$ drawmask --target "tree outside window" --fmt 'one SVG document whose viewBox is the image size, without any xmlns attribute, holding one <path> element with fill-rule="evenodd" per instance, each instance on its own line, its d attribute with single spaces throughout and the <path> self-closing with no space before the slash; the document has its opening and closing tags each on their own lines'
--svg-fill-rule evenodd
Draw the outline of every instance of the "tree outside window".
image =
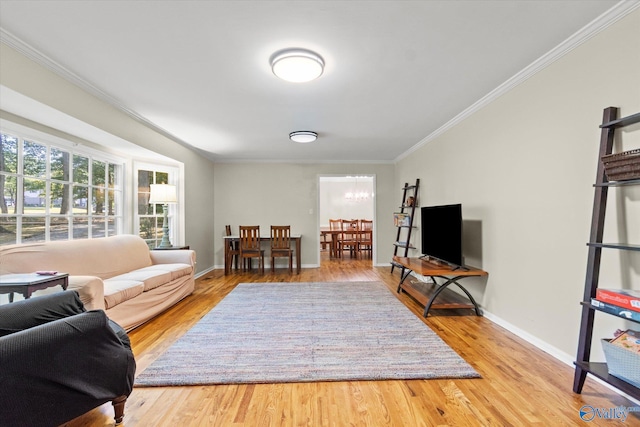
<svg viewBox="0 0 640 427">
<path fill-rule="evenodd" d="M 121 185 L 122 165 L 103 158 L 98 154 L 92 155 L 77 153 L 72 149 L 1 132 L 0 169 L 0 245 L 41 241 L 99 237 L 117 234 L 122 228 L 122 214 L 121 210 L 122 190 Z"/>
</svg>

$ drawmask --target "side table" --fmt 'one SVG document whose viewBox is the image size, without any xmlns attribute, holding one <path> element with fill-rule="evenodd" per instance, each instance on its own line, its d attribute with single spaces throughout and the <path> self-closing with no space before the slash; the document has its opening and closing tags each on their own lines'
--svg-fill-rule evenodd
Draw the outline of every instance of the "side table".
<svg viewBox="0 0 640 427">
<path fill-rule="evenodd" d="M 0 275 L 0 294 L 4 294 L 9 293 L 9 302 L 12 303 L 14 299 L 14 293 L 19 293 L 23 295 L 25 299 L 29 299 L 34 291 L 60 285 L 64 291 L 68 286 L 68 273 L 58 273 L 50 275 L 43 275 L 35 273 L 25 273 L 23 274 L 12 274 Z"/>
</svg>

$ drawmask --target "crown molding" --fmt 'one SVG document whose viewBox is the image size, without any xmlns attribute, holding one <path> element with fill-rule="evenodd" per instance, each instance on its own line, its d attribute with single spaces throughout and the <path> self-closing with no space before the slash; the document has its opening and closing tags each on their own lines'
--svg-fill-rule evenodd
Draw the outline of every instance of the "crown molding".
<svg viewBox="0 0 640 427">
<path fill-rule="evenodd" d="M 396 158 L 394 162 L 398 162 L 423 146 L 446 132 L 498 98 L 530 78 L 613 24 L 640 7 L 640 0 L 626 0 L 620 2 L 591 22 L 579 30 L 566 40 L 538 59 L 473 104 L 420 141 L 415 145 Z"/>
<path fill-rule="evenodd" d="M 49 57 L 35 49 L 4 29 L 0 28 L 0 41 L 28 58 L 87 92 L 97 97 L 101 100 L 128 114 L 133 116 L 137 119 L 144 119 L 133 111 L 129 109 L 116 99 L 79 76 Z"/>
<path fill-rule="evenodd" d="M 444 133 L 501 96 L 525 81 L 622 18 L 640 7 L 640 0 L 623 0 L 591 22 L 563 42 L 502 84 L 467 108 L 406 151 L 390 163 L 396 163 Z M 23 55 L 108 104 L 140 123 L 169 139 L 189 149 L 195 149 L 191 145 L 150 121 L 105 92 L 32 47 L 4 29 L 0 27 L 0 42 L 14 49 Z M 213 161 L 219 160 L 209 153 L 205 153 L 198 149 L 199 154 Z"/>
<path fill-rule="evenodd" d="M 129 108 L 117 99 L 113 97 L 44 54 L 32 47 L 1 27 L 0 29 L 0 42 L 12 48 L 31 60 L 78 87 L 125 114 L 136 121 L 167 138 L 191 150 L 195 148 L 186 142 L 142 116 L 135 111 Z M 198 152 L 203 156 L 213 160 L 211 153 Z"/>
</svg>

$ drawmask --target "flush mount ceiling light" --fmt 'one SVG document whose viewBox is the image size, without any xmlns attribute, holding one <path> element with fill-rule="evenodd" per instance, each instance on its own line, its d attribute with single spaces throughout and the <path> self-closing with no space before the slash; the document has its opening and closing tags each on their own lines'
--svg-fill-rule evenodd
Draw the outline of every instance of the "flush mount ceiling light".
<svg viewBox="0 0 640 427">
<path fill-rule="evenodd" d="M 289 137 L 292 141 L 300 143 L 307 143 L 314 142 L 317 138 L 317 134 L 316 132 L 308 131 L 298 131 L 294 132 L 290 132 Z"/>
<path fill-rule="evenodd" d="M 274 53 L 271 57 L 270 61 L 273 73 L 278 77 L 286 81 L 293 82 L 307 82 L 315 79 L 322 75 L 324 67 L 324 61 L 322 57 L 314 52 L 304 49 L 285 49 Z"/>
</svg>

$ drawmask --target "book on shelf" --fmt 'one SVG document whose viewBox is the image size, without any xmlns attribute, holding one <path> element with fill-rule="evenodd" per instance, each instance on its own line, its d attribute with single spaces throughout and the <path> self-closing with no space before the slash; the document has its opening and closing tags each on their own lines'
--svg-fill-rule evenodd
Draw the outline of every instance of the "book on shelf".
<svg viewBox="0 0 640 427">
<path fill-rule="evenodd" d="M 618 289 L 606 289 L 598 288 L 596 294 L 596 299 L 603 302 L 635 311 L 640 312 L 640 290 Z"/>
<path fill-rule="evenodd" d="M 615 345 L 631 352 L 640 354 L 640 332 L 629 329 L 610 341 L 610 345 L 611 344 Z"/>
<path fill-rule="evenodd" d="M 592 297 L 591 301 L 591 305 L 598 308 L 603 311 L 612 314 L 622 317 L 640 322 L 640 312 L 633 311 L 626 308 L 615 305 L 608 303 L 603 302 Z"/>
<path fill-rule="evenodd" d="M 406 213 L 394 213 L 394 225 L 397 227 L 403 226 L 408 227 L 410 224 L 410 215 Z"/>
</svg>

